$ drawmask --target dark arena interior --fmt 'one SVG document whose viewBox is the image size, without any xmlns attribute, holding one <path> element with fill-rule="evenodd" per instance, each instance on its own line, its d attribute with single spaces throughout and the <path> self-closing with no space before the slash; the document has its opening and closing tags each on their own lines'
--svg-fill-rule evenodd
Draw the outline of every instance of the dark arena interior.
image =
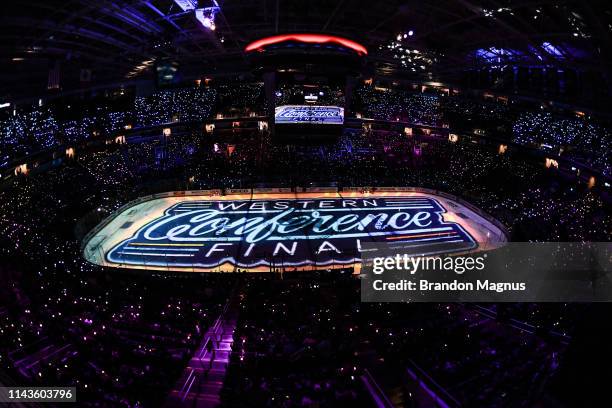
<svg viewBox="0 0 612 408">
<path fill-rule="evenodd" d="M 456 297 L 437 300 L 370 301 L 362 292 L 370 279 L 367 255 L 378 248 L 413 248 L 416 255 L 450 259 L 499 253 L 516 245 L 599 245 L 609 256 L 612 236 L 612 2 L 592 0 L 324 0 L 34 0 L 2 3 L 0 42 L 0 406 L 159 407 L 439 407 L 610 407 L 609 377 L 612 360 L 612 309 L 607 264 L 586 263 L 578 280 L 589 280 L 588 291 L 604 292 L 605 301 L 527 297 L 508 300 Z"/>
</svg>

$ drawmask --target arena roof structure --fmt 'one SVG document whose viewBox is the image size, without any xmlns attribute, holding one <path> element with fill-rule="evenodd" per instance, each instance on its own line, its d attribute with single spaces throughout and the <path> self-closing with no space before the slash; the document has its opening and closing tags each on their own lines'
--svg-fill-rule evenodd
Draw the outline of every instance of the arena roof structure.
<svg viewBox="0 0 612 408">
<path fill-rule="evenodd" d="M 451 80 L 460 73 L 482 67 L 539 66 L 593 73 L 606 79 L 611 71 L 612 29 L 612 5 L 606 1 L 538 0 L 387 1 L 378 3 L 362 0 L 319 0 L 297 1 L 261 0 L 69 0 L 35 0 L 4 5 L 1 19 L 0 48 L 3 70 L 0 80 L 0 96 L 9 97 L 39 93 L 47 88 L 50 70 L 57 69 L 61 74 L 62 89 L 78 88 L 84 79 L 91 85 L 136 79 L 147 75 L 159 60 L 170 60 L 179 64 L 182 75 L 186 77 L 220 73 L 226 74 L 246 72 L 245 46 L 257 40 L 288 33 L 299 33 L 338 36 L 360 43 L 366 48 L 373 71 L 385 75 L 395 75 L 432 80 Z"/>
</svg>

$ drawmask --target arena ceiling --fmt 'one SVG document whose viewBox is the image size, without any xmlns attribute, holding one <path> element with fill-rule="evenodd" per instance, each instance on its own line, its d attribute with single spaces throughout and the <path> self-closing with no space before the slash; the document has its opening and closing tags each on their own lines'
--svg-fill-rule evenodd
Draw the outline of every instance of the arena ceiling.
<svg viewBox="0 0 612 408">
<path fill-rule="evenodd" d="M 0 96 L 16 96 L 45 90 L 50 67 L 61 65 L 62 87 L 69 88 L 70 78 L 78 84 L 81 70 L 91 70 L 94 85 L 141 78 L 149 75 L 156 61 L 168 59 L 179 63 L 181 72 L 185 77 L 216 73 L 241 73 L 248 69 L 244 52 L 245 45 L 258 38 L 279 33 L 295 32 L 336 34 L 356 40 L 368 48 L 370 65 L 381 74 L 405 75 L 436 80 L 449 79 L 458 72 L 482 66 L 501 67 L 511 65 L 544 66 L 597 71 L 607 76 L 611 70 L 612 30 L 612 5 L 609 1 L 467 0 L 391 0 L 378 2 L 363 0 L 219 0 L 214 30 L 204 27 L 191 10 L 184 11 L 175 0 L 32 0 L 4 2 L 0 30 L 0 55 L 3 67 L 0 77 Z M 192 0 L 200 7 L 214 6 L 212 0 Z"/>
</svg>

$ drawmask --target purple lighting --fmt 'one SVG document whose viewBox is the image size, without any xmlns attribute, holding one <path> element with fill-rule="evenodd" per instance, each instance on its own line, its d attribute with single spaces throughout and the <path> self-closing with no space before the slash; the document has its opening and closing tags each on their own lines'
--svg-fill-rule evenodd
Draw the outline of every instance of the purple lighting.
<svg viewBox="0 0 612 408">
<path fill-rule="evenodd" d="M 557 58 L 563 58 L 564 56 L 563 52 L 558 48 L 552 44 L 548 42 L 544 42 L 541 47 L 549 54 Z"/>
</svg>

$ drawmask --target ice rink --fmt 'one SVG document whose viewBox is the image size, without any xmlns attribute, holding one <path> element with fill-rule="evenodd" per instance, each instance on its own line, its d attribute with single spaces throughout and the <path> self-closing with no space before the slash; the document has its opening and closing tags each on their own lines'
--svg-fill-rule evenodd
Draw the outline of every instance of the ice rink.
<svg viewBox="0 0 612 408">
<path fill-rule="evenodd" d="M 99 230 L 85 239 L 83 254 L 88 261 L 99 265 L 138 269 L 192 272 L 269 271 L 273 269 L 286 271 L 359 266 L 359 251 L 364 242 L 409 242 L 421 245 L 436 242 L 466 242 L 474 249 L 490 249 L 506 242 L 505 232 L 470 205 L 461 203 L 450 196 L 421 192 L 392 191 L 368 193 L 352 192 L 319 192 L 210 195 L 188 195 L 181 192 L 164 197 L 147 199 L 127 207 L 105 220 Z"/>
</svg>

